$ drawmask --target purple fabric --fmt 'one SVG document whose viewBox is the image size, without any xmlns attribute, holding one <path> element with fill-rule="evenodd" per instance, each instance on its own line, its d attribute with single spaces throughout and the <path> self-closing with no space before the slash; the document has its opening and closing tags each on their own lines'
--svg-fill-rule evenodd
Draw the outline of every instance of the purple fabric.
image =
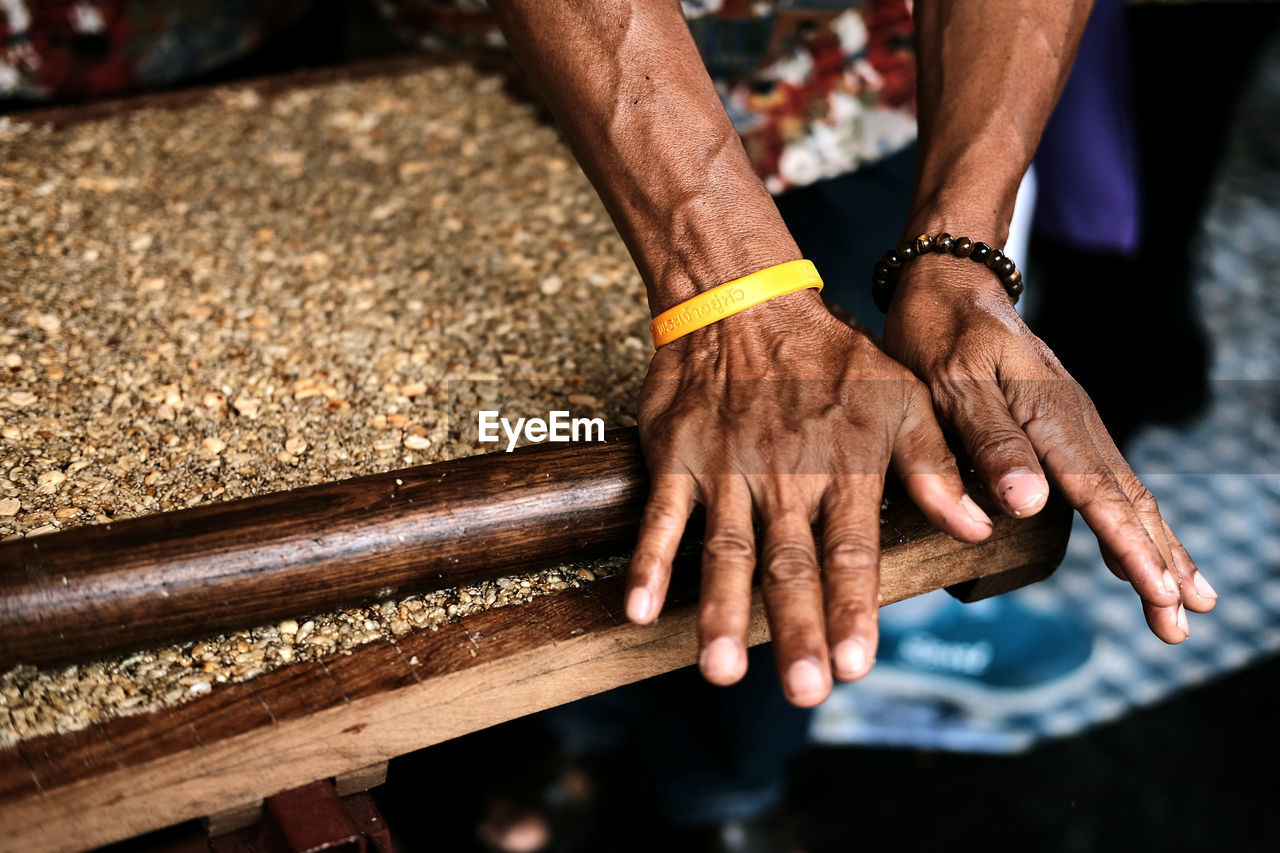
<svg viewBox="0 0 1280 853">
<path fill-rule="evenodd" d="M 1062 97 L 1047 126 L 1035 160 L 1038 194 L 1034 226 L 1036 231 L 1060 243 L 1091 250 L 1135 254 L 1142 236 L 1135 120 L 1133 115 L 1129 45 L 1127 37 L 1124 0 L 1098 0 L 1083 37 L 1076 62 Z"/>
</svg>

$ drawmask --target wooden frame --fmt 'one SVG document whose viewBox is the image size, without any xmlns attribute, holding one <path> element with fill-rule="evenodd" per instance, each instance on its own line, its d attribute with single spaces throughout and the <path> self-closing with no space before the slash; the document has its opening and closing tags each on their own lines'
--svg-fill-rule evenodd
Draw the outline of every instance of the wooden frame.
<svg viewBox="0 0 1280 853">
<path fill-rule="evenodd" d="M 309 781 L 334 776 L 502 722 L 694 663 L 696 566 L 685 561 L 664 615 L 654 627 L 629 625 L 622 611 L 622 576 L 539 598 L 528 604 L 481 612 L 442 627 L 360 647 L 354 653 L 291 666 L 240 684 L 224 685 L 185 705 L 110 720 L 79 731 L 29 740 L 0 753 L 0 851 L 82 850 L 197 817 L 224 812 Z M 884 516 L 881 599 L 884 604 L 946 586 L 975 596 L 1047 576 L 1063 557 L 1072 512 L 1057 496 L 1040 514 L 1024 521 L 998 516 L 992 538 L 969 546 L 934 530 L 906 500 L 892 502 Z M 767 621 L 757 593 L 749 638 L 753 644 L 768 640 Z"/>
</svg>

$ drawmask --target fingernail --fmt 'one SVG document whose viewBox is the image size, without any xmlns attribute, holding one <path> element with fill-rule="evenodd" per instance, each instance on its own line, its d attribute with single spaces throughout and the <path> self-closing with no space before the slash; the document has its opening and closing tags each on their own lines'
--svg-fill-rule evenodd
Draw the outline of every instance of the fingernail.
<svg viewBox="0 0 1280 853">
<path fill-rule="evenodd" d="M 1196 589 L 1203 598 L 1216 599 L 1218 595 L 1210 583 L 1200 572 L 1196 571 L 1193 575 L 1193 582 Z"/>
<path fill-rule="evenodd" d="M 976 524 L 988 527 L 992 527 L 992 522 L 989 517 L 972 499 L 968 494 L 962 496 L 960 503 L 970 520 Z"/>
<path fill-rule="evenodd" d="M 1160 584 L 1161 591 L 1165 593 L 1176 593 L 1179 588 L 1176 580 L 1170 571 L 1166 570 L 1163 573 Z"/>
<path fill-rule="evenodd" d="M 1185 635 L 1189 637 L 1189 627 L 1188 620 L 1184 606 L 1180 604 L 1178 607 L 1176 621 L 1177 626 Z"/>
<path fill-rule="evenodd" d="M 701 653 L 700 666 L 705 676 L 716 682 L 736 679 L 740 675 L 742 652 L 739 644 L 729 637 L 719 637 L 708 644 Z"/>
<path fill-rule="evenodd" d="M 628 618 L 635 622 L 647 622 L 652 608 L 652 595 L 645 587 L 637 587 L 632 589 L 628 595 L 626 609 Z"/>
<path fill-rule="evenodd" d="M 859 676 L 868 668 L 869 662 L 867 651 L 863 643 L 857 640 L 847 640 L 837 645 L 834 650 L 834 662 L 837 673 L 843 678 L 855 678 Z"/>
<path fill-rule="evenodd" d="M 1016 517 L 1038 506 L 1048 494 L 1041 477 L 1027 467 L 1016 469 L 1008 473 L 999 481 L 998 488 L 1000 496 L 1013 512 Z"/>
<path fill-rule="evenodd" d="M 788 671 L 787 680 L 789 691 L 796 700 L 804 701 L 816 698 L 825 691 L 825 680 L 821 670 L 814 661 L 803 659 L 791 665 Z"/>
</svg>

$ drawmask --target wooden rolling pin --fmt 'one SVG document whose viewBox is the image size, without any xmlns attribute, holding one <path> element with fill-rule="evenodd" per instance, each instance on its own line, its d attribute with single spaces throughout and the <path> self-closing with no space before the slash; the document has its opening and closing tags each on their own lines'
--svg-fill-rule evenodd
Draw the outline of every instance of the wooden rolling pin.
<svg viewBox="0 0 1280 853">
<path fill-rule="evenodd" d="M 609 431 L 603 443 L 538 445 L 207 506 L 83 528 L 0 544 L 0 666 L 63 664 L 389 598 L 450 587 L 632 548 L 649 485 L 634 429 Z M 966 547 L 995 568 L 973 571 L 972 579 L 948 588 L 964 601 L 980 598 L 1042 578 L 1061 560 L 1072 511 L 1057 495 L 1032 519 L 1016 520 L 999 515 L 979 485 L 970 481 L 970 490 L 993 516 L 997 530 L 987 542 Z M 908 541 L 916 542 L 916 559 L 927 560 L 932 549 L 923 542 L 935 535 L 950 545 L 890 482 L 887 493 L 898 495 L 882 520 L 882 547 L 888 553 Z M 937 588 L 919 576 L 897 598 Z M 696 518 L 690 524 L 690 540 L 700 536 L 702 525 Z"/>
<path fill-rule="evenodd" d="M 634 429 L 607 432 L 605 442 L 586 445 L 543 444 L 185 510 L 72 530 L 0 544 L 0 666 L 60 664 L 267 623 L 284 618 L 499 577 L 632 546 L 649 484 Z"/>
</svg>

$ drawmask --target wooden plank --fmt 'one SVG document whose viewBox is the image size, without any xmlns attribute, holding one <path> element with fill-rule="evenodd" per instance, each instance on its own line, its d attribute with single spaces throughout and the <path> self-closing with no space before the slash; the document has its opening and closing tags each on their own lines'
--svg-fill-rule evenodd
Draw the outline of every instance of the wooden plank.
<svg viewBox="0 0 1280 853">
<path fill-rule="evenodd" d="M 402 659 L 419 680 L 425 681 L 433 677 L 459 671 L 473 665 L 478 654 L 478 649 L 463 629 L 456 622 L 439 626 L 436 630 L 422 630 L 397 639 L 396 644 L 400 651 Z"/>
<path fill-rule="evenodd" d="M 350 655 L 332 655 L 325 660 L 325 665 L 346 698 L 352 701 L 405 687 L 417 683 L 417 678 L 396 646 L 387 642 L 374 642 L 361 647 Z"/>
<path fill-rule="evenodd" d="M 143 765 L 161 756 L 193 748 L 199 745 L 200 741 L 186 714 L 181 709 L 168 707 L 145 713 L 109 719 L 101 725 L 117 758 L 124 767 Z"/>
<path fill-rule="evenodd" d="M 209 635 L 254 624 L 422 591 L 450 587 L 633 545 L 648 485 L 634 429 L 612 431 L 599 443 L 545 444 L 167 513 L 0 544 L 0 564 L 14 569 L 0 574 L 0 668 L 61 663 Z"/>
<path fill-rule="evenodd" d="M 20 742 L 19 748 L 41 789 L 46 790 L 68 785 L 79 780 L 86 780 L 121 768 L 106 736 L 99 725 L 95 724 L 73 732 L 43 736 Z"/>
<path fill-rule="evenodd" d="M 307 662 L 293 665 L 267 673 L 253 680 L 253 686 L 276 722 L 301 718 L 322 709 L 345 703 L 347 699 L 326 666 L 319 662 Z"/>
<path fill-rule="evenodd" d="M 202 744 L 213 744 L 247 731 L 272 725 L 274 719 L 250 682 L 221 686 L 198 701 L 185 705 L 182 709 Z"/>
<path fill-rule="evenodd" d="M 553 643 L 552 637 L 540 623 L 539 615 L 546 607 L 543 596 L 515 609 L 501 608 L 484 611 L 465 617 L 457 622 L 477 650 L 481 660 L 501 658 L 532 648 Z"/>
<path fill-rule="evenodd" d="M 263 799 L 256 799 L 207 816 L 203 820 L 203 826 L 205 831 L 211 838 L 223 835 L 252 826 L 260 822 L 263 812 Z"/>
<path fill-rule="evenodd" d="M 334 780 L 334 786 L 339 797 L 344 797 L 369 790 L 385 783 L 388 770 L 388 762 L 382 761 L 336 776 Z"/>
<path fill-rule="evenodd" d="M 697 657 L 695 604 L 680 593 L 655 626 L 639 627 L 618 620 L 623 578 L 600 581 L 560 595 L 540 597 L 527 605 L 487 611 L 450 625 L 325 659 L 350 701 L 274 723 L 251 684 L 214 687 L 214 692 L 184 707 L 203 743 L 160 757 L 140 766 L 53 777 L 43 793 L 0 801 L 0 825 L 13 828 L 0 836 L 0 850 L 67 850 L 69 836 L 82 848 L 102 844 L 192 818 L 224 811 L 315 779 L 329 778 L 479 729 L 694 663 Z M 992 539 L 979 545 L 965 545 L 914 521 L 909 507 L 891 507 L 886 514 L 880 600 L 885 603 L 985 576 L 1053 562 L 1059 557 L 1070 525 L 1070 510 L 1056 500 L 1039 515 L 1025 521 L 998 517 Z M 751 644 L 769 639 L 764 610 L 758 591 L 752 601 Z"/>
<path fill-rule="evenodd" d="M 11 746 L 0 750 L 0 801 L 34 795 L 40 792 L 30 767 L 16 746 Z"/>
<path fill-rule="evenodd" d="M 618 622 L 599 602 L 594 587 L 607 584 L 610 588 L 608 595 L 615 593 L 620 596 L 622 590 L 610 578 L 576 589 L 569 589 L 553 595 L 542 596 L 534 602 L 539 605 L 537 618 L 542 629 L 553 642 L 567 641 L 589 631 L 597 631 L 616 626 Z"/>
</svg>

